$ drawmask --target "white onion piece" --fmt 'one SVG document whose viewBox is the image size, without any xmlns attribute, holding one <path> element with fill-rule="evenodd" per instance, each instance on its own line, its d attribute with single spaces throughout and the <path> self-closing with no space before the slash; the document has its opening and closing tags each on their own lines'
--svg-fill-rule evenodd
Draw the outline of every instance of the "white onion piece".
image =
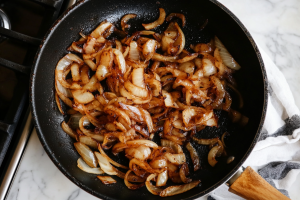
<svg viewBox="0 0 300 200">
<path fill-rule="evenodd" d="M 167 152 L 167 153 L 164 154 L 164 155 L 168 160 L 170 162 L 173 164 L 180 165 L 186 162 L 186 158 L 184 153 L 176 154 L 172 154 Z"/>
<path fill-rule="evenodd" d="M 57 79 L 55 82 L 56 83 L 55 87 L 56 85 L 56 90 L 59 90 L 57 91 L 59 96 L 60 93 L 61 94 L 68 98 L 72 98 L 73 96 L 70 90 L 70 89 L 63 87 Z"/>
<path fill-rule="evenodd" d="M 193 181 L 187 184 L 181 185 L 171 186 L 163 190 L 160 194 L 161 197 L 174 196 L 172 195 L 180 194 L 192 189 L 197 186 L 200 182 L 200 180 Z"/>
<path fill-rule="evenodd" d="M 74 145 L 77 151 L 83 159 L 89 166 L 94 168 L 97 167 L 98 164 L 97 163 L 96 158 L 94 154 L 90 148 L 86 145 L 80 142 L 76 142 L 75 144 L 74 142 Z"/>
<path fill-rule="evenodd" d="M 216 73 L 217 71 L 216 67 L 214 65 L 211 60 L 207 59 L 203 59 L 202 61 L 203 69 L 203 75 L 206 77 L 208 77 Z"/>
<path fill-rule="evenodd" d="M 129 146 L 133 146 L 136 147 L 142 145 L 152 148 L 158 148 L 158 146 L 155 142 L 148 140 L 141 139 L 137 139 L 137 140 L 128 141 L 126 144 Z"/>
<path fill-rule="evenodd" d="M 100 81 L 104 80 L 104 79 L 110 75 L 111 75 L 110 71 L 109 71 L 108 67 L 105 66 L 100 64 L 97 68 L 96 75 L 97 79 Z"/>
<path fill-rule="evenodd" d="M 128 92 L 132 93 L 135 96 L 139 97 L 144 98 L 148 96 L 148 92 L 147 89 L 137 86 L 133 84 L 129 81 L 126 81 L 124 84 L 124 86 Z"/>
<path fill-rule="evenodd" d="M 180 46 L 178 51 L 177 51 L 176 55 L 179 55 L 182 51 L 184 49 L 185 43 L 185 36 L 183 32 L 179 26 L 177 22 L 174 23 L 174 24 L 177 29 L 178 33 L 177 39 L 175 40 L 174 45 L 175 46 Z"/>
<path fill-rule="evenodd" d="M 168 178 L 168 175 L 167 170 L 159 174 L 158 175 L 156 183 L 156 186 L 165 186 L 167 182 Z"/>
<path fill-rule="evenodd" d="M 80 103 L 85 104 L 92 102 L 94 99 L 94 95 L 92 93 L 84 91 L 85 90 L 73 90 L 72 93 L 73 96 L 76 101 Z"/>
<path fill-rule="evenodd" d="M 221 41 L 216 37 L 215 38 L 215 45 L 220 51 L 220 55 L 222 59 L 222 60 L 226 66 L 234 70 L 239 70 L 241 67 L 234 59 L 230 53 L 228 51 Z"/>
<path fill-rule="evenodd" d="M 184 121 L 185 126 L 189 126 L 189 123 L 192 118 L 197 115 L 197 113 L 195 109 L 193 108 L 189 108 L 185 109 L 182 113 L 183 119 L 183 123 Z"/>
<path fill-rule="evenodd" d="M 61 58 L 57 64 L 56 69 L 57 70 L 65 70 L 67 66 L 68 66 L 73 62 L 70 60 L 65 56 L 64 58 L 63 56 L 62 60 Z"/>
<path fill-rule="evenodd" d="M 214 158 L 216 157 L 218 152 L 221 148 L 221 146 L 217 146 L 213 147 L 209 152 L 208 157 L 208 162 L 213 168 L 217 163 L 218 161 Z"/>
<path fill-rule="evenodd" d="M 175 41 L 169 37 L 168 37 L 164 35 L 162 38 L 161 45 L 162 43 L 162 49 L 165 53 L 168 49 Z"/>
<path fill-rule="evenodd" d="M 112 164 L 117 167 L 124 168 L 122 169 L 127 169 L 129 168 L 116 162 L 109 157 L 104 151 L 101 146 L 101 144 L 98 144 L 98 149 L 100 152 L 102 156 L 106 157 L 107 160 Z"/>
<path fill-rule="evenodd" d="M 65 132 L 70 136 L 75 139 L 77 138 L 77 134 L 76 131 L 72 130 L 67 123 L 66 124 L 64 120 L 61 125 L 61 126 L 64 131 Z"/>
<path fill-rule="evenodd" d="M 178 68 L 178 69 L 187 73 L 191 75 L 195 72 L 194 71 L 195 65 L 193 61 L 187 61 L 189 62 L 181 63 Z"/>
<path fill-rule="evenodd" d="M 112 26 L 113 25 L 109 22 L 103 22 L 105 23 L 101 23 L 91 34 L 92 37 L 97 38 L 101 36 L 104 32 Z"/>
<path fill-rule="evenodd" d="M 141 144 L 141 146 L 134 148 L 135 147 L 125 149 L 126 156 L 127 155 L 128 155 L 137 159 L 142 160 L 146 160 L 149 156 L 151 153 L 151 151 L 149 147 L 143 146 Z"/>
<path fill-rule="evenodd" d="M 117 49 L 113 49 L 113 52 L 116 58 L 117 64 L 118 65 L 121 72 L 123 75 L 126 71 L 126 65 L 125 60 L 122 53 L 118 50 Z"/>
<path fill-rule="evenodd" d="M 134 190 L 144 186 L 144 183 L 137 184 L 133 184 L 129 182 L 130 173 L 133 171 L 130 170 L 129 169 L 125 175 L 124 180 L 125 185 L 129 188 L 129 189 Z"/>
<path fill-rule="evenodd" d="M 117 173 L 114 169 L 113 167 L 109 162 L 106 157 L 105 157 L 98 152 L 95 152 L 95 154 L 98 160 L 100 166 L 102 170 L 106 173 L 110 175 L 117 175 Z"/>
<path fill-rule="evenodd" d="M 138 45 L 136 41 L 132 41 L 130 42 L 129 57 L 128 55 L 129 59 L 138 61 L 139 60 L 140 60 L 139 50 L 138 49 Z"/>
<path fill-rule="evenodd" d="M 89 136 L 85 136 L 81 135 L 79 137 L 79 142 L 80 142 L 92 148 L 97 149 L 98 146 L 96 141 L 90 137 Z"/>
<path fill-rule="evenodd" d="M 171 95 L 171 94 L 164 90 L 162 90 L 162 94 L 164 98 L 164 102 L 166 107 L 169 107 L 178 108 L 178 106 L 174 100 L 173 99 Z"/>
<path fill-rule="evenodd" d="M 131 75 L 132 73 L 132 83 L 137 86 L 143 88 L 145 88 L 144 72 L 144 68 L 135 68 L 134 70 L 133 68 Z"/>
<path fill-rule="evenodd" d="M 148 176 L 146 182 L 146 186 L 149 192 L 155 195 L 158 195 L 164 190 L 160 188 L 153 185 L 152 186 L 151 180 L 152 180 L 158 175 L 154 174 L 152 174 Z"/>
<path fill-rule="evenodd" d="M 86 164 L 82 158 L 80 158 L 77 160 L 77 164 L 78 168 L 80 168 L 82 171 L 93 174 L 101 174 L 105 173 L 100 169 L 102 168 L 92 168 L 88 165 Z"/>
<path fill-rule="evenodd" d="M 155 52 L 156 48 L 156 41 L 152 39 L 149 39 L 143 46 L 143 54 L 145 58 L 145 62 L 146 61 L 150 60 L 153 56 Z"/>
<path fill-rule="evenodd" d="M 177 144 L 172 141 L 164 139 L 161 139 L 161 146 L 166 147 L 168 147 L 174 150 L 175 153 L 180 154 L 178 153 L 183 153 L 183 151 L 180 145 Z"/>
<path fill-rule="evenodd" d="M 84 64 L 83 60 L 81 58 L 74 54 L 70 53 L 68 55 L 67 53 L 65 57 L 68 59 L 81 65 Z"/>
<path fill-rule="evenodd" d="M 148 111 L 142 108 L 139 108 L 139 110 L 140 110 L 145 121 L 147 125 L 148 130 L 151 134 L 153 132 L 154 128 L 153 122 L 150 114 Z"/>
<path fill-rule="evenodd" d="M 98 180 L 99 178 L 103 184 L 107 185 L 108 184 L 112 184 L 116 183 L 116 180 L 115 180 L 109 176 L 97 176 Z"/>
</svg>

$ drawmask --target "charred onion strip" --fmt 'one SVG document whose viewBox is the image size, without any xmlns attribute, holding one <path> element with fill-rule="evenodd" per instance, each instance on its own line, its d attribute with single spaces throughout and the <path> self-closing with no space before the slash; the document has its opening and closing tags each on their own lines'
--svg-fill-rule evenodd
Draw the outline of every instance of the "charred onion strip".
<svg viewBox="0 0 300 200">
<path fill-rule="evenodd" d="M 124 16 L 123 16 L 121 20 L 121 26 L 123 31 L 127 31 L 125 30 L 130 28 L 130 25 L 126 23 L 129 21 L 129 20 L 134 18 L 138 15 L 134 14 L 128 14 Z"/>
<path fill-rule="evenodd" d="M 180 18 L 182 22 L 182 26 L 184 27 L 186 23 L 186 19 L 184 15 L 180 13 L 170 13 L 166 19 L 167 22 L 171 21 L 174 17 L 176 17 Z"/>
<path fill-rule="evenodd" d="M 147 24 L 142 24 L 146 30 L 148 30 L 153 29 L 162 24 L 163 24 L 163 23 L 165 20 L 166 14 L 164 9 L 163 8 L 159 8 L 159 12 L 160 12 L 159 18 L 155 21 L 151 23 Z"/>
</svg>

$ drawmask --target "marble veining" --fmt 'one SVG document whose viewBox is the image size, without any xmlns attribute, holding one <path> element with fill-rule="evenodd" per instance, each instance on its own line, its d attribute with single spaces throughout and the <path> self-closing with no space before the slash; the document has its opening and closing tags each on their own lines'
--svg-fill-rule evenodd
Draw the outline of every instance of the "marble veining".
<svg viewBox="0 0 300 200">
<path fill-rule="evenodd" d="M 300 71 L 298 66 L 300 62 L 300 0 L 219 0 L 238 17 L 251 33 L 255 40 L 260 46 L 270 57 L 284 74 L 290 86 L 295 98 L 296 103 L 300 108 Z M 46 154 L 39 141 L 35 131 L 34 131 L 31 136 L 20 166 L 15 176 L 14 181 L 7 197 L 8 200 L 46 200 L 50 199 L 61 200 L 77 200 L 81 199 L 90 200 L 98 199 L 97 198 L 80 189 L 63 175 L 55 166 Z M 296 188 L 290 194 L 292 199 L 300 199 L 298 190 L 300 183 L 300 176 L 299 181 L 292 187 Z M 204 200 L 206 197 L 198 199 Z"/>
</svg>

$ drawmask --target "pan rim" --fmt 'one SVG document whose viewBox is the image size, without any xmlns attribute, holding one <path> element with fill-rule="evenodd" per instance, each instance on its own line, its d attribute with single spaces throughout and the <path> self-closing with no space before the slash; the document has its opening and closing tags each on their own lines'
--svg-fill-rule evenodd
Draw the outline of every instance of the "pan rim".
<svg viewBox="0 0 300 200">
<path fill-rule="evenodd" d="M 38 50 L 34 61 L 33 68 L 30 78 L 30 107 L 33 115 L 34 123 L 37 133 L 39 139 L 44 149 L 51 160 L 60 171 L 70 180 L 76 185 L 80 188 L 91 194 L 98 198 L 106 199 L 111 200 L 115 200 L 115 198 L 112 198 L 99 193 L 96 194 L 94 191 L 85 185 L 81 184 L 81 182 L 74 177 L 68 172 L 60 165 L 58 160 L 54 157 L 42 133 L 40 124 L 38 120 L 38 115 L 36 111 L 35 102 L 35 92 L 34 94 L 35 86 L 35 75 L 39 65 L 38 64 L 40 60 L 40 56 L 45 46 L 44 44 L 46 43 L 52 34 L 60 24 L 59 22 L 63 20 L 70 14 L 76 10 L 80 6 L 89 1 L 90 0 L 79 0 L 76 4 L 72 6 L 63 13 L 54 23 L 44 37 Z M 208 0 L 220 8 L 234 20 L 236 24 L 240 27 L 250 42 L 255 52 L 260 65 L 264 86 L 264 99 L 262 113 L 259 125 L 254 138 L 246 153 L 240 161 L 227 175 L 212 186 L 205 190 L 195 195 L 183 199 L 193 199 L 201 197 L 211 192 L 219 187 L 234 175 L 246 160 L 249 156 L 257 142 L 259 138 L 265 119 L 268 101 L 268 84 L 265 66 L 259 50 L 253 38 L 250 33 L 243 24 L 230 10 L 217 0 Z"/>
</svg>

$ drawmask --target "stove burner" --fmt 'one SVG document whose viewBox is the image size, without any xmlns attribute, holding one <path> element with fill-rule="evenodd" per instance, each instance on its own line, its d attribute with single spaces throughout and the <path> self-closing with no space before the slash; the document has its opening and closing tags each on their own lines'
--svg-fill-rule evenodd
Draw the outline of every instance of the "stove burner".
<svg viewBox="0 0 300 200">
<path fill-rule="evenodd" d="M 0 10 L 0 26 L 6 29 L 11 29 L 11 24 L 9 19 L 6 13 L 1 9 Z M 6 39 L 8 38 L 1 36 L 0 37 L 0 42 L 2 42 Z"/>
</svg>

